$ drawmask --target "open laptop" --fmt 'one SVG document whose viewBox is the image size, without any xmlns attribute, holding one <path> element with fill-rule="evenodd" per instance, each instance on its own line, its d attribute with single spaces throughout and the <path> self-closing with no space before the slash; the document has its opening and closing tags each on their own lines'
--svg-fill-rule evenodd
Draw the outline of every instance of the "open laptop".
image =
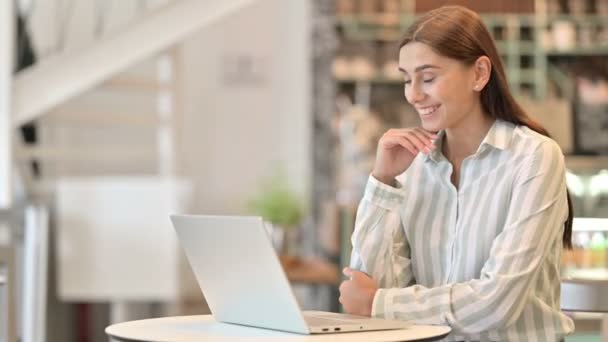
<svg viewBox="0 0 608 342">
<path fill-rule="evenodd" d="M 216 321 L 305 334 L 315 334 L 359 331 L 401 329 L 408 327 L 412 324 L 402 321 L 386 320 L 320 311 L 301 311 L 267 233 L 263 220 L 259 217 L 209 216 L 187 215 L 171 215 L 171 220 L 198 282 Z"/>
</svg>

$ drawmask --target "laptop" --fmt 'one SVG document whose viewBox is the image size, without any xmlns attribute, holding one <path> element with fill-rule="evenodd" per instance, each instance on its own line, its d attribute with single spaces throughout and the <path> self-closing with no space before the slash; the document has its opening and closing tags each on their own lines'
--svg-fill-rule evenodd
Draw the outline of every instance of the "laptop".
<svg viewBox="0 0 608 342">
<path fill-rule="evenodd" d="M 305 334 L 316 334 L 361 331 L 399 329 L 408 328 L 411 324 L 403 321 L 387 320 L 358 316 L 318 311 L 301 311 L 277 256 L 273 248 L 261 217 L 252 217 L 190 215 L 170 215 L 179 240 L 215 320 L 221 322 Z"/>
</svg>

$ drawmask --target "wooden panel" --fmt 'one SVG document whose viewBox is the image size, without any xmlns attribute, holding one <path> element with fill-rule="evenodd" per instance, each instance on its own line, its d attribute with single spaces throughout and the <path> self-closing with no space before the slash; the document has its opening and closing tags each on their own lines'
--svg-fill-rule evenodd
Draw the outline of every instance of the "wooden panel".
<svg viewBox="0 0 608 342">
<path fill-rule="evenodd" d="M 416 12 L 425 12 L 444 5 L 459 5 L 467 7 L 477 12 L 484 13 L 533 13 L 535 9 L 535 2 L 528 0 L 495 1 L 481 0 L 418 0 L 415 4 L 415 8 Z"/>
</svg>

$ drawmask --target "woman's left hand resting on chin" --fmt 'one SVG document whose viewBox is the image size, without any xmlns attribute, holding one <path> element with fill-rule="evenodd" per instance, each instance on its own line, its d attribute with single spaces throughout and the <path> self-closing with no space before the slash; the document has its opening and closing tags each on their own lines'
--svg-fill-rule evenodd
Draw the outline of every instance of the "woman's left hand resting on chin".
<svg viewBox="0 0 608 342">
<path fill-rule="evenodd" d="M 350 279 L 342 282 L 339 288 L 340 292 L 339 302 L 341 303 L 348 314 L 371 317 L 372 306 L 375 294 L 378 289 L 377 282 L 364 273 L 347 267 L 343 269 L 343 274 Z"/>
</svg>

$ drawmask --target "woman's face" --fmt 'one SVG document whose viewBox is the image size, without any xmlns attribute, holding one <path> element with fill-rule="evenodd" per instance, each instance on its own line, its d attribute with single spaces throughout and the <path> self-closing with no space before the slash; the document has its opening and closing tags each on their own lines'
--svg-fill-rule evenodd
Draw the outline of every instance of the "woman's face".
<svg viewBox="0 0 608 342">
<path fill-rule="evenodd" d="M 433 51 L 431 47 L 423 43 L 412 42 L 401 47 L 399 55 L 399 68 L 404 75 L 404 90 L 407 101 L 415 107 L 422 121 L 422 128 L 434 132 L 448 128 L 454 128 L 465 122 L 467 118 L 479 107 L 479 94 L 476 88 L 474 67 L 468 67 L 459 61 L 439 55 Z"/>
</svg>

